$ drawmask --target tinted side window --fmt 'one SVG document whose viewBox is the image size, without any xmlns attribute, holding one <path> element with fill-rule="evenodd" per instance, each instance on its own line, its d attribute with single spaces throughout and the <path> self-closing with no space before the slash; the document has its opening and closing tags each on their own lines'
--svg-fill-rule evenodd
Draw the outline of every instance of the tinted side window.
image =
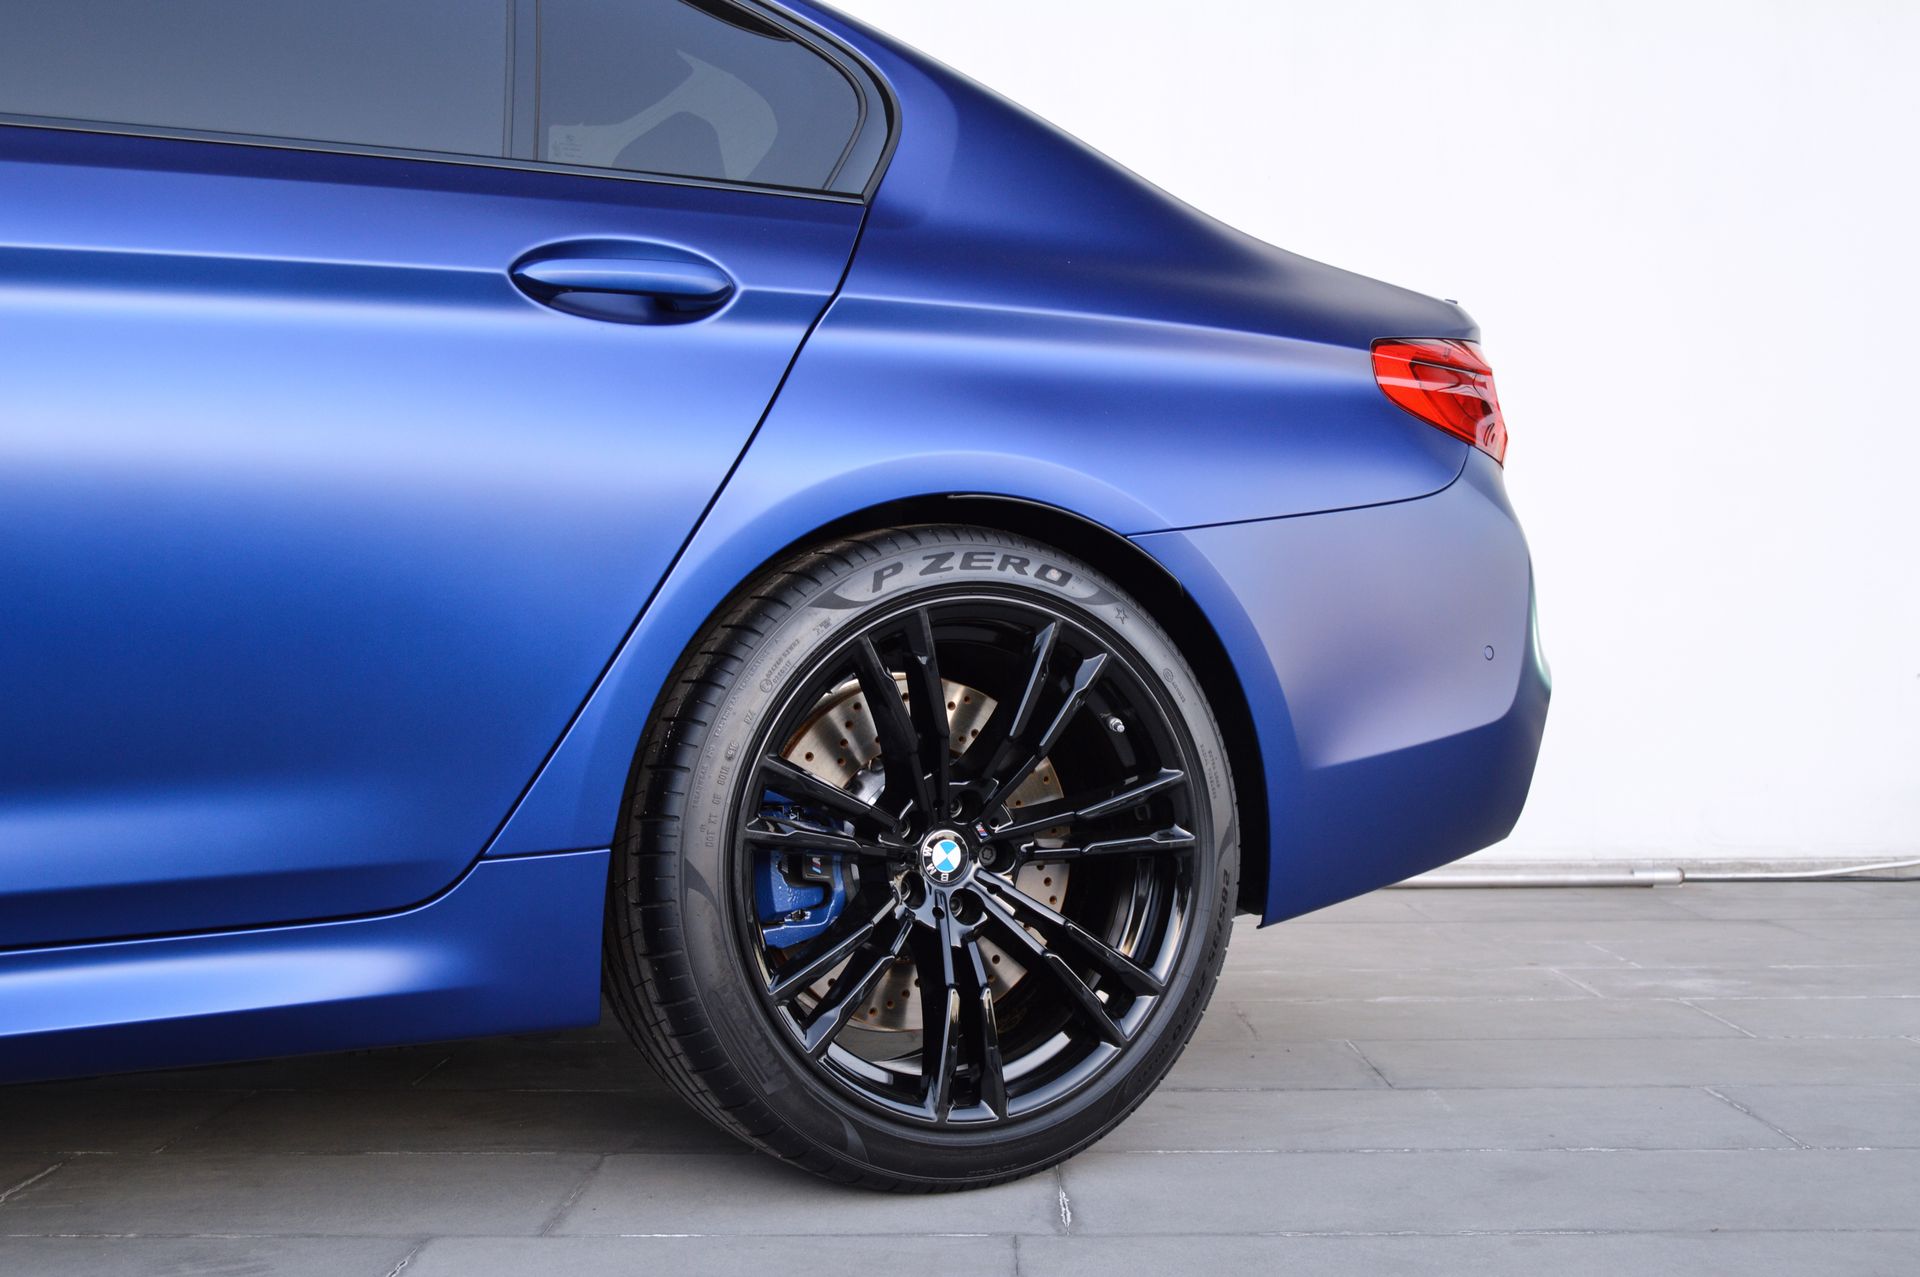
<svg viewBox="0 0 1920 1277">
<path fill-rule="evenodd" d="M 74 120 L 499 157 L 506 142 L 510 0 L 5 0 L 0 5 L 0 112 Z"/>
<path fill-rule="evenodd" d="M 839 67 L 769 22 L 721 0 L 0 0 L 0 115 L 492 158 L 536 159 L 571 165 L 814 190 L 858 191 L 877 161 L 885 127 L 866 128 L 865 96 Z"/>
<path fill-rule="evenodd" d="M 861 123 L 861 103 L 851 83 L 835 67 L 807 47 L 746 15 L 729 21 L 725 5 L 673 0 L 541 0 L 539 12 L 539 105 L 535 132 L 539 159 L 560 163 L 811 189 L 828 188 Z"/>
</svg>

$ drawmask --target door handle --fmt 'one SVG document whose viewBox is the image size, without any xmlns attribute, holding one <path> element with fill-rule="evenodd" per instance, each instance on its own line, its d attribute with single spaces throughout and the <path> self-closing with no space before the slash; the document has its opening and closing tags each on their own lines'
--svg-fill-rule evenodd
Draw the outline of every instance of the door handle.
<svg viewBox="0 0 1920 1277">
<path fill-rule="evenodd" d="M 534 300 L 559 310 L 589 318 L 628 323 L 680 323 L 702 318 L 723 306 L 738 289 L 733 279 L 714 263 L 684 257 L 554 256 L 522 261 L 509 271 L 515 285 Z"/>
<path fill-rule="evenodd" d="M 695 303 L 719 303 L 733 292 L 734 282 L 716 267 L 690 262 L 608 259 L 557 259 L 526 264 L 514 270 L 515 279 L 554 290 L 644 295 Z"/>
</svg>

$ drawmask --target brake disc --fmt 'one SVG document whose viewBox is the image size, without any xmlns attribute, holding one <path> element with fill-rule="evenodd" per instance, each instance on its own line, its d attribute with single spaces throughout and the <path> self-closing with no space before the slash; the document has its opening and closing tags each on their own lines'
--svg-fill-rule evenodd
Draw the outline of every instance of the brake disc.
<svg viewBox="0 0 1920 1277">
<path fill-rule="evenodd" d="M 851 789 L 869 799 L 878 793 L 882 782 L 878 733 L 857 680 L 850 680 L 828 692 L 782 754 L 786 759 L 836 787 Z M 888 1032 L 918 1032 L 923 1026 L 915 971 L 910 962 L 897 962 L 878 984 L 849 1027 Z M 949 721 L 949 739 L 956 759 L 976 738 L 996 706 L 995 699 L 967 686 L 942 679 Z M 1027 865 L 1017 871 L 1014 881 L 1024 892 L 1058 910 L 1065 895 L 1069 874 L 1065 865 Z M 1050 759 L 1043 759 L 1024 783 L 1008 799 L 1012 809 L 1060 798 L 1062 790 Z M 1009 953 L 990 942 L 982 942 L 993 995 L 998 1001 L 1027 973 Z M 831 972 L 812 988 L 816 997 L 823 997 L 832 978 Z M 908 698 L 905 676 L 895 675 L 903 700 Z"/>
</svg>

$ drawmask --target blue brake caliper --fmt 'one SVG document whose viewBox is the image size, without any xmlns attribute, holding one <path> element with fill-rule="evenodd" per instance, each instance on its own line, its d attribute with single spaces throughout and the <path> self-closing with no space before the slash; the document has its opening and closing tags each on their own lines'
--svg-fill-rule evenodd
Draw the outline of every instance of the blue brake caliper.
<svg viewBox="0 0 1920 1277">
<path fill-rule="evenodd" d="M 761 850 L 756 855 L 754 880 L 757 916 L 764 929 L 764 943 L 771 948 L 782 949 L 813 939 L 829 929 L 845 907 L 847 894 L 844 866 L 836 855 Z M 784 807 L 777 795 L 769 793 L 764 798 L 763 814 L 780 818 L 777 808 Z"/>
</svg>

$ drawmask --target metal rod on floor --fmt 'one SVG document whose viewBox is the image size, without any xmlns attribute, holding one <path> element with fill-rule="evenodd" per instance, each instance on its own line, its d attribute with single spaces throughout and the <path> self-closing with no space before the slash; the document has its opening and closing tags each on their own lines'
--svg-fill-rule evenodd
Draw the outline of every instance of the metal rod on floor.
<svg viewBox="0 0 1920 1277">
<path fill-rule="evenodd" d="M 1690 871 L 1682 867 L 1603 869 L 1574 868 L 1565 870 L 1480 868 L 1432 871 L 1398 883 L 1401 888 L 1501 888 L 1632 887 L 1678 886 L 1688 882 L 1719 882 L 1814 881 L 1846 878 L 1861 874 L 1920 868 L 1920 858 L 1801 871 Z"/>
<path fill-rule="evenodd" d="M 1845 867 L 1806 871 L 1755 871 L 1736 873 L 1718 873 L 1710 871 L 1685 873 L 1686 880 L 1709 882 L 1814 880 L 1849 876 L 1859 874 L 1900 870 L 1920 867 L 1920 858 Z"/>
<path fill-rule="evenodd" d="M 1552 870 L 1476 868 L 1467 870 L 1439 871 L 1417 876 L 1396 885 L 1405 888 L 1445 888 L 1624 887 L 1679 886 L 1685 879 L 1680 869 Z"/>
</svg>

